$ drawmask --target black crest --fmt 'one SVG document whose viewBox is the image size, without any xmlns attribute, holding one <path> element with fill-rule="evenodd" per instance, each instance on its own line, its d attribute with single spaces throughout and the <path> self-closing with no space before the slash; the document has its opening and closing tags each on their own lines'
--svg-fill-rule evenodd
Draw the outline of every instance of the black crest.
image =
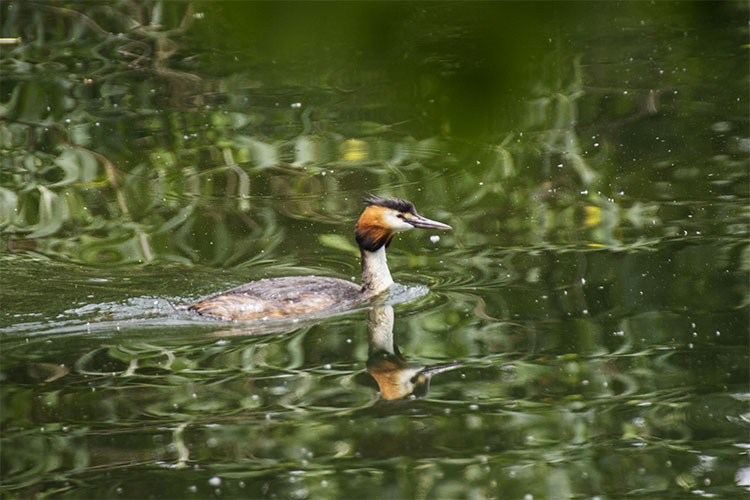
<svg viewBox="0 0 750 500">
<path fill-rule="evenodd" d="M 416 215 L 416 211 L 414 205 L 410 202 L 406 200 L 397 198 L 382 198 L 372 195 L 367 198 L 363 198 L 364 203 L 369 206 L 381 206 L 402 212 L 409 213 Z"/>
</svg>

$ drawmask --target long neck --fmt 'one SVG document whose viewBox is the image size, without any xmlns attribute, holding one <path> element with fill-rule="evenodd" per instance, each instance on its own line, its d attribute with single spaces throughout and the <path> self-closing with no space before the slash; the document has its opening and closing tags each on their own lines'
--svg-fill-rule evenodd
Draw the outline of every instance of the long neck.
<svg viewBox="0 0 750 500">
<path fill-rule="evenodd" d="M 388 289 L 394 283 L 387 264 L 385 245 L 374 251 L 361 249 L 362 267 L 362 281 L 363 291 L 374 295 L 382 292 Z"/>
<path fill-rule="evenodd" d="M 394 317 L 393 306 L 381 306 L 369 310 L 367 314 L 368 344 L 369 355 L 374 356 L 379 353 L 384 352 L 391 354 L 395 354 L 393 335 Z"/>
</svg>

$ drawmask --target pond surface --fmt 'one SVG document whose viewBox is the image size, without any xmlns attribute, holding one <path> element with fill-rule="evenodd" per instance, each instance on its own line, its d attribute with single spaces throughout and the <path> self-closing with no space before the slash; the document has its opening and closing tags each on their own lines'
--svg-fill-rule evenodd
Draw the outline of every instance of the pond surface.
<svg viewBox="0 0 750 500">
<path fill-rule="evenodd" d="M 748 318 L 750 257 L 748 241 L 748 9 L 746 3 L 357 3 L 121 2 L 3 2 L 0 6 L 0 36 L 19 39 L 0 46 L 0 267 L 1 492 L 5 498 L 747 498 L 750 481 Z M 264 325 L 201 320 L 178 310 L 199 298 L 258 278 L 311 274 L 359 280 L 359 253 L 351 233 L 367 193 L 410 199 L 422 215 L 453 225 L 453 232 L 412 231 L 396 237 L 387 252 L 396 287 L 389 296 L 348 313 L 310 322 Z"/>
</svg>

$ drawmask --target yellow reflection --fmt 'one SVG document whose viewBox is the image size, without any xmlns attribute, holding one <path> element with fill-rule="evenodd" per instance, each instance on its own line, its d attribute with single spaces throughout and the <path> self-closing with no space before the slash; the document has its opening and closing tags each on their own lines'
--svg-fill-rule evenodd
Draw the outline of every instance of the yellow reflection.
<svg viewBox="0 0 750 500">
<path fill-rule="evenodd" d="M 601 221 L 601 208 L 597 206 L 584 206 L 584 225 L 587 227 L 592 227 L 598 225 Z"/>
<path fill-rule="evenodd" d="M 368 144 L 364 141 L 356 139 L 349 139 L 344 142 L 341 147 L 344 161 L 356 162 L 367 160 L 369 151 Z"/>
</svg>

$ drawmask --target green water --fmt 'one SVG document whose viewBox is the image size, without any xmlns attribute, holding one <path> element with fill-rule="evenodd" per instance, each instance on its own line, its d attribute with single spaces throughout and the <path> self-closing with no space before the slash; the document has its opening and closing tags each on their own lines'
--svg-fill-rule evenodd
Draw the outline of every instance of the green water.
<svg viewBox="0 0 750 500">
<path fill-rule="evenodd" d="M 748 184 L 749 127 L 748 10 L 746 2 L 500 3 L 292 3 L 122 1 L 0 3 L 0 36 L 21 40 L 0 46 L 0 394 L 0 487 L 3 498 L 747 498 L 750 487 L 750 423 Z M 422 396 L 386 401 L 368 370 L 373 309 L 276 328 L 198 320 L 174 308 L 252 279 L 307 273 L 359 280 L 359 262 L 352 231 L 366 193 L 408 198 L 422 215 L 453 225 L 452 232 L 413 231 L 397 236 L 387 252 L 397 288 L 383 307 L 394 307 L 393 339 L 408 367 L 451 366 L 434 376 Z"/>
</svg>

